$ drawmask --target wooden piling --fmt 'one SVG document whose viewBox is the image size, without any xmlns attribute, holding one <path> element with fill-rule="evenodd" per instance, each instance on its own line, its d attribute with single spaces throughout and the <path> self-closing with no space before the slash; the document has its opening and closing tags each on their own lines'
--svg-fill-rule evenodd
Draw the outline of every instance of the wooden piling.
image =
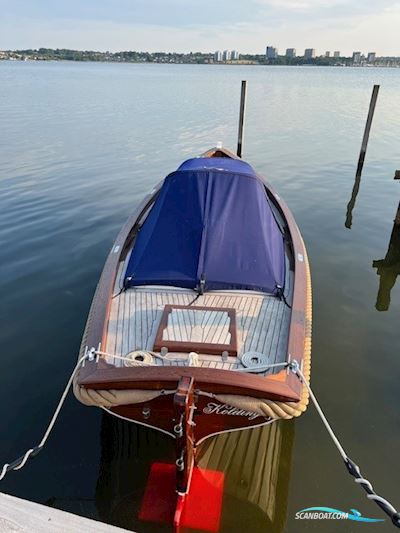
<svg viewBox="0 0 400 533">
<path fill-rule="evenodd" d="M 364 132 L 360 153 L 358 163 L 357 170 L 356 174 L 361 174 L 364 163 L 370 132 L 376 104 L 380 86 L 378 85 L 374 85 L 371 97 L 367 119 Z"/>
<path fill-rule="evenodd" d="M 345 227 L 351 230 L 352 222 L 352 216 L 360 186 L 362 173 L 369 137 L 371 127 L 380 86 L 378 85 L 374 85 L 371 97 L 368 114 L 363 137 L 354 183 L 351 198 L 347 206 L 347 211 L 346 216 Z"/>
<path fill-rule="evenodd" d="M 237 152 L 237 156 L 242 157 L 243 134 L 244 134 L 244 119 L 245 113 L 246 97 L 247 81 L 242 79 L 241 90 L 240 111 L 239 120 L 238 137 Z"/>
</svg>

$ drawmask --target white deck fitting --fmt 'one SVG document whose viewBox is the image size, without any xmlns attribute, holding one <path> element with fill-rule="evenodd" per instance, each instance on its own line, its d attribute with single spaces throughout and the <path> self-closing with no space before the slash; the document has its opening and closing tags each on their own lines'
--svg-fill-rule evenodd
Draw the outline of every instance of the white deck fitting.
<svg viewBox="0 0 400 533">
<path fill-rule="evenodd" d="M 291 313 L 291 309 L 277 297 L 252 291 L 212 291 L 198 297 L 193 304 L 193 312 L 196 306 L 212 308 L 232 308 L 236 309 L 238 357 L 229 357 L 223 361 L 221 356 L 203 354 L 199 354 L 198 366 L 226 369 L 233 369 L 241 367 L 240 356 L 246 352 L 253 351 L 267 355 L 271 363 L 285 361 L 287 354 L 288 333 Z M 165 305 L 189 305 L 197 295 L 193 290 L 165 287 L 139 287 L 131 288 L 118 294 L 124 267 L 121 263 L 115 289 L 116 296 L 112 300 L 105 351 L 111 354 L 123 356 L 135 350 L 143 350 L 152 351 L 163 310 Z M 200 336 L 208 343 L 219 343 L 226 332 L 229 322 L 228 318 L 225 328 L 220 322 L 226 313 L 212 312 L 207 315 L 213 321 L 203 322 L 207 328 L 199 333 L 199 320 L 194 317 L 198 314 L 189 312 L 174 314 L 175 319 L 168 330 L 177 340 Z M 153 360 L 155 365 L 187 365 L 187 354 L 170 352 L 164 360 L 157 358 Z M 285 293 L 290 302 L 292 290 L 293 273 L 287 269 Z M 118 367 L 124 366 L 124 362 L 110 357 L 107 362 Z M 168 361 L 168 356 L 181 361 Z"/>
</svg>

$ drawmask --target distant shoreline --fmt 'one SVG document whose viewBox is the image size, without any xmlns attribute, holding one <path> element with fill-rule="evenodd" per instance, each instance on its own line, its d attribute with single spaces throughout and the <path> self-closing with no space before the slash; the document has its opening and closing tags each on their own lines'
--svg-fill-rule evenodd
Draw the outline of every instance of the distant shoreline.
<svg viewBox="0 0 400 533">
<path fill-rule="evenodd" d="M 351 68 L 363 70 L 368 69 L 372 69 L 372 70 L 381 68 L 390 69 L 395 69 L 400 68 L 400 65 L 385 65 L 381 64 L 371 65 L 337 65 L 324 65 L 302 64 L 292 65 L 260 63 L 221 63 L 201 63 L 179 62 L 171 62 L 167 63 L 163 62 L 120 61 L 92 60 L 60 59 L 48 59 L 44 60 L 38 59 L 16 60 L 0 58 L 0 63 L 41 63 L 59 63 L 98 64 L 153 65 L 175 65 L 188 66 L 192 65 L 203 66 L 212 66 L 216 68 L 241 66 L 266 67 L 278 67 L 316 68 L 342 68 L 347 69 Z"/>
<path fill-rule="evenodd" d="M 0 51 L 0 60 L 19 61 L 65 61 L 88 62 L 116 63 L 157 64 L 201 64 L 221 66 L 229 65 L 254 66 L 324 66 L 347 67 L 400 67 L 400 57 L 379 57 L 368 63 L 366 59 L 356 63 L 352 57 L 327 57 L 323 56 L 308 58 L 279 56 L 274 59 L 268 59 L 262 54 L 241 54 L 239 59 L 224 61 L 215 61 L 213 53 L 192 52 L 188 53 L 157 52 L 153 53 L 132 51 L 110 52 L 86 51 L 63 49 L 56 49 L 41 48 L 37 49 L 15 50 L 6 50 Z"/>
</svg>

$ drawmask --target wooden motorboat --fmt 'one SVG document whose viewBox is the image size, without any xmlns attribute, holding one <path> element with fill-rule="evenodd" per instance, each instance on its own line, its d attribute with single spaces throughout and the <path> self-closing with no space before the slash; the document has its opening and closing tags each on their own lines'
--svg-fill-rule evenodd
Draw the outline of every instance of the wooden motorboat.
<svg viewBox="0 0 400 533">
<path fill-rule="evenodd" d="M 88 357 L 74 380 L 74 393 L 83 404 L 99 406 L 117 417 L 157 429 L 176 439 L 177 490 L 184 494 L 188 489 L 196 446 L 211 435 L 265 425 L 277 419 L 297 416 L 307 408 L 308 391 L 287 364 L 296 360 L 307 380 L 310 374 L 311 328 L 311 284 L 306 250 L 298 228 L 289 209 L 272 187 L 245 162 L 224 148 L 214 148 L 199 157 L 187 161 L 154 188 L 123 227 L 109 254 L 94 297 L 83 338 L 80 356 Z"/>
</svg>

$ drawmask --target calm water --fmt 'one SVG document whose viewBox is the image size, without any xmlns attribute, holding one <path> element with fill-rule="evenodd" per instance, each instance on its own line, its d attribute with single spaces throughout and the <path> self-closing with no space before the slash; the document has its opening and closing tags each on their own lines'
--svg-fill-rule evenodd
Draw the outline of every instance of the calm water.
<svg viewBox="0 0 400 533">
<path fill-rule="evenodd" d="M 292 209 L 308 246 L 313 276 L 314 320 L 312 384 L 325 410 L 348 451 L 379 491 L 400 506 L 398 452 L 400 448 L 399 380 L 400 372 L 400 282 L 392 288 L 389 310 L 376 310 L 379 277 L 372 261 L 385 258 L 400 194 L 400 184 L 392 179 L 400 163 L 400 70 L 370 69 L 83 64 L 75 63 L 0 63 L 0 189 L 1 338 L 0 417 L 1 423 L 0 462 L 11 460 L 38 441 L 74 365 L 89 305 L 105 258 L 119 228 L 147 190 L 186 158 L 196 155 L 220 141 L 230 148 L 235 147 L 240 79 L 249 80 L 245 150 L 244 156 L 273 183 Z M 171 455 L 171 445 L 162 437 L 113 422 L 98 410 L 81 406 L 71 395 L 45 451 L 20 472 L 9 474 L 1 486 L 1 491 L 141 531 L 157 531 L 135 520 L 150 461 Z M 295 512 L 306 507 L 321 505 L 346 510 L 356 507 L 364 516 L 382 517 L 347 474 L 312 407 L 298 420 L 279 428 L 281 446 L 276 447 L 277 476 L 272 479 L 271 493 L 276 492 L 275 509 L 269 517 L 237 490 L 246 474 L 237 469 L 227 473 L 228 480 L 221 531 L 323 531 L 390 531 L 389 521 L 374 525 L 294 520 Z M 382 84 L 351 231 L 343 227 L 373 83 Z M 394 268 L 384 270 L 383 284 L 389 285 Z M 398 238 L 393 253 L 400 273 Z M 387 307 L 387 298 L 380 299 L 379 308 Z"/>
</svg>

